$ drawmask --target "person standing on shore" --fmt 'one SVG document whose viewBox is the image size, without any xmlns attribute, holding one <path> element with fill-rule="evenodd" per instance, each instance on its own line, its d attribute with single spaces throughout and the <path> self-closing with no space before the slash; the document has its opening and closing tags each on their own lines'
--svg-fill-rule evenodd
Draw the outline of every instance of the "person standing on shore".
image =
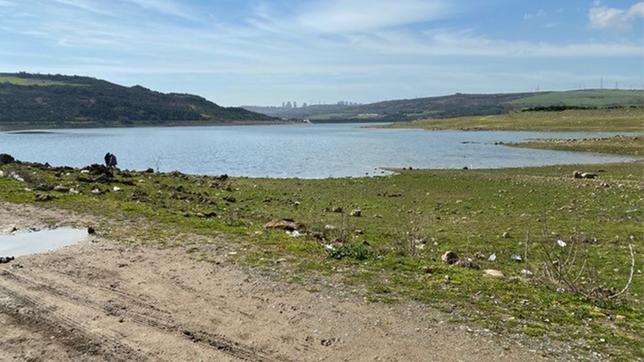
<svg viewBox="0 0 644 362">
<path fill-rule="evenodd" d="M 104 158 L 105 166 L 109 168 L 110 166 L 111 157 L 113 156 L 109 152 L 105 154 Z"/>
<path fill-rule="evenodd" d="M 107 166 L 111 169 L 115 169 L 117 165 L 117 159 L 115 155 L 114 154 L 110 154 L 109 166 Z"/>
</svg>

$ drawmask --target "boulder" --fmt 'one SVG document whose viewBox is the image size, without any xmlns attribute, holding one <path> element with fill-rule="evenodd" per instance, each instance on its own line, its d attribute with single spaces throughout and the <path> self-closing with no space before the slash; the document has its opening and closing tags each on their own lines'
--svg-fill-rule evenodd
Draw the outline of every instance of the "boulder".
<svg viewBox="0 0 644 362">
<path fill-rule="evenodd" d="M 585 172 L 581 174 L 581 177 L 587 179 L 593 179 L 597 177 L 597 174 L 588 172 Z"/>
<path fill-rule="evenodd" d="M 458 256 L 455 252 L 451 251 L 447 251 L 441 256 L 441 260 L 446 263 L 449 264 L 454 264 L 458 262 L 459 261 L 459 257 Z"/>
</svg>

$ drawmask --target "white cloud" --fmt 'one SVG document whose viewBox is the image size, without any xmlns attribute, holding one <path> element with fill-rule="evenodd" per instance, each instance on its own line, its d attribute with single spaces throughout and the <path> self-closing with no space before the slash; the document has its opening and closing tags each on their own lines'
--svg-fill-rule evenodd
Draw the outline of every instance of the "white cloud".
<svg viewBox="0 0 644 362">
<path fill-rule="evenodd" d="M 543 17 L 547 16 L 547 12 L 543 9 L 539 9 L 537 12 L 533 13 L 525 13 L 523 17 L 524 20 L 530 20 L 534 18 Z"/>
<path fill-rule="evenodd" d="M 453 7 L 446 0 L 401 0 L 397 1 L 383 0 L 333 0 L 329 1 L 318 1 L 300 8 L 295 17 L 296 24 L 306 29 L 322 33 L 346 33 L 376 30 L 444 18 L 453 12 Z"/>
<path fill-rule="evenodd" d="M 170 0 L 121 0 L 127 3 L 131 3 L 136 5 L 144 9 L 154 11 L 163 14 L 169 15 L 186 19 L 191 20 L 196 20 L 196 17 L 192 14 L 184 7 L 178 3 L 174 1 Z"/>
<path fill-rule="evenodd" d="M 599 2 L 595 2 L 593 7 L 590 8 L 589 15 L 590 27 L 598 29 L 613 29 L 622 30 L 630 28 L 633 21 L 639 18 L 644 18 L 644 2 L 638 2 L 627 9 L 613 8 L 601 6 Z"/>
</svg>

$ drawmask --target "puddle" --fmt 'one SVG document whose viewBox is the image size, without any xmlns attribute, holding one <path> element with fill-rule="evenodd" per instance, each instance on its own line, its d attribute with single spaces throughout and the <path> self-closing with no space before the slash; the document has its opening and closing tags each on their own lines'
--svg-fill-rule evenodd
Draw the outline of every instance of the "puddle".
<svg viewBox="0 0 644 362">
<path fill-rule="evenodd" d="M 29 255 L 54 250 L 61 247 L 78 243 L 88 236 L 87 229 L 64 228 L 48 229 L 30 232 L 18 232 L 8 235 L 0 235 L 0 257 Z"/>
</svg>

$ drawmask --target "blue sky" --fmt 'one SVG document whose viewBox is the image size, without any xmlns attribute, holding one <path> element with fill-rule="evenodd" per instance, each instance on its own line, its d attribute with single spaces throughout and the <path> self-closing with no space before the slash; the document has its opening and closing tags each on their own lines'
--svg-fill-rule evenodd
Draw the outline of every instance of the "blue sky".
<svg viewBox="0 0 644 362">
<path fill-rule="evenodd" d="M 195 93 L 223 105 L 259 104 L 276 105 L 287 100 L 312 103 L 346 100 L 362 102 L 447 94 L 458 92 L 493 92 L 597 88 L 603 76 L 605 87 L 641 88 L 644 81 L 644 1 L 603 0 L 599 1 L 557 0 L 526 1 L 508 0 L 248 0 L 0 0 L 0 71 L 10 72 L 19 71 L 87 75 L 127 85 L 139 84 L 156 90 Z"/>
</svg>

